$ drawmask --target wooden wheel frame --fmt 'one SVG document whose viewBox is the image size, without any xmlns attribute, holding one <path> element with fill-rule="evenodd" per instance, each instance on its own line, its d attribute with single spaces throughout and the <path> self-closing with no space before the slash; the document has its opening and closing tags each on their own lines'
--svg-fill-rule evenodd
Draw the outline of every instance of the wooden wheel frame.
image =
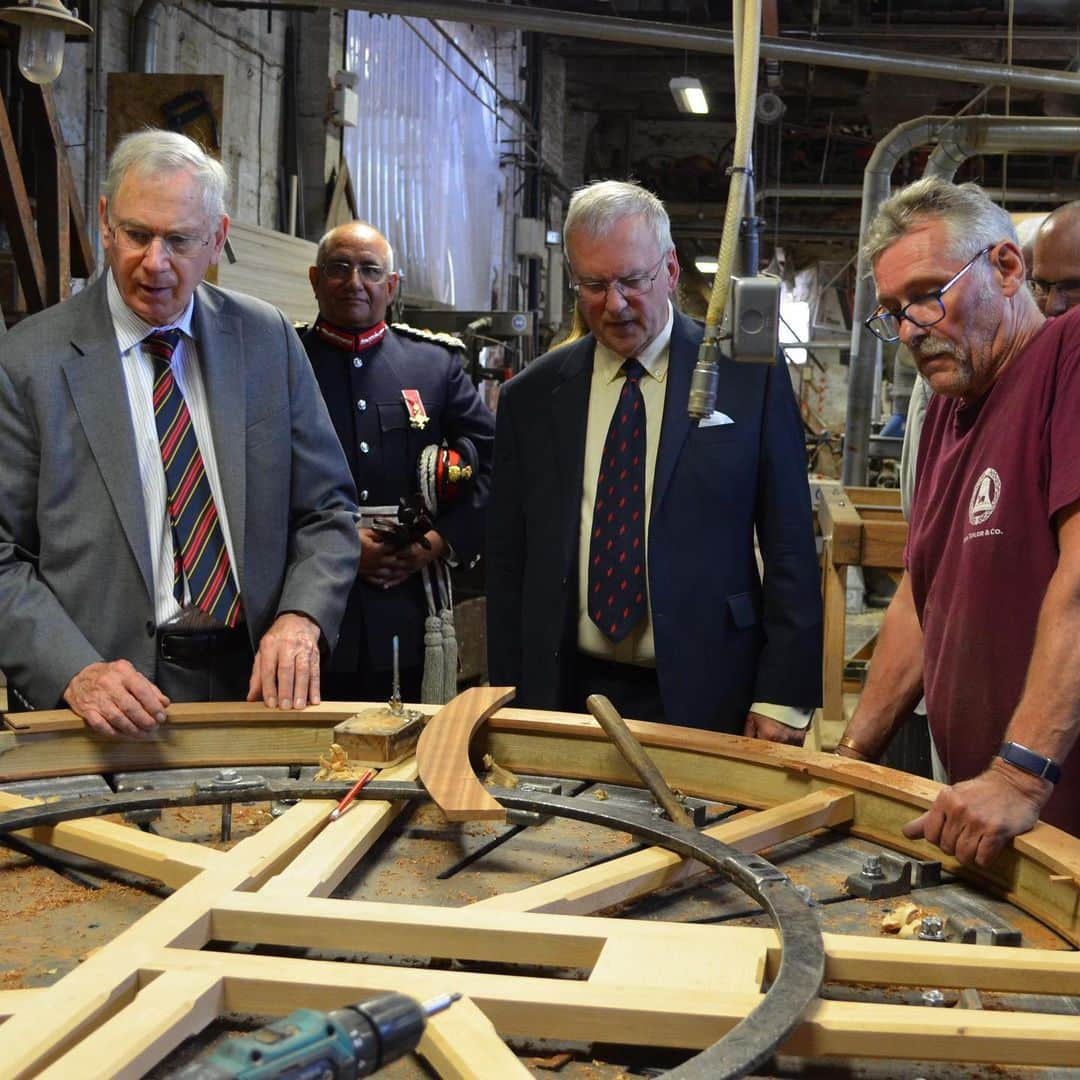
<svg viewBox="0 0 1080 1080">
<path fill-rule="evenodd" d="M 366 800 L 329 825 L 333 800 L 307 800 L 225 852 L 150 835 L 117 823 L 88 819 L 30 830 L 26 838 L 163 881 L 175 892 L 50 988 L 0 991 L 0 1060 L 8 1077 L 140 1076 L 189 1036 L 227 1012 L 282 1015 L 301 1005 L 327 1010 L 392 989 L 422 998 L 457 989 L 466 999 L 431 1020 L 418 1051 L 441 1077 L 506 1077 L 529 1075 L 502 1040 L 507 1036 L 697 1049 L 714 1043 L 757 1006 L 781 964 L 777 933 L 768 929 L 665 923 L 585 916 L 682 880 L 704 868 L 655 848 L 461 908 L 332 899 L 330 895 L 402 809 L 402 804 Z M 749 853 L 822 828 L 840 829 L 919 858 L 941 858 L 935 848 L 903 838 L 901 826 L 931 803 L 938 789 L 933 782 L 854 761 L 737 737 L 643 723 L 631 724 L 671 786 L 687 794 L 757 809 L 706 829 L 707 834 Z M 12 716 L 0 737 L 0 780 L 151 768 L 315 763 L 331 740 L 333 727 L 363 705 L 326 703 L 294 714 L 243 704 L 177 705 L 156 739 L 111 742 L 94 736 L 69 712 Z M 1076 1064 L 1080 1017 L 1028 1012 L 1002 1013 L 834 1001 L 817 998 L 780 1050 L 797 1055 L 1065 1066 Z M 1080 995 L 1080 953 L 1029 949 L 1010 952 L 1005 966 L 998 947 L 824 934 L 827 981 Z M 637 781 L 592 717 L 503 708 L 478 725 L 502 689 L 468 690 L 443 710 L 466 738 L 513 771 L 634 785 Z M 1080 841 L 1042 823 L 1012 844 L 988 872 L 962 870 L 945 857 L 943 866 L 1042 920 L 1073 945 L 1080 944 Z M 340 949 L 342 941 L 362 941 L 366 953 L 584 969 L 582 981 L 207 951 L 210 941 Z M 419 770 L 415 757 L 382 771 L 379 780 L 414 780 Z M 0 792 L 0 812 L 26 806 L 31 801 Z M 447 770 L 468 785 L 463 754 Z"/>
</svg>

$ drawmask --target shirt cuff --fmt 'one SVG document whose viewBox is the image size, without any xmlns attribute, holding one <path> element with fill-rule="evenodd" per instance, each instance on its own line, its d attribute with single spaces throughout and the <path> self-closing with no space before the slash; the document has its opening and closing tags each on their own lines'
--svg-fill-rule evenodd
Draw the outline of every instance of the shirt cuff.
<svg viewBox="0 0 1080 1080">
<path fill-rule="evenodd" d="M 756 702 L 750 706 L 750 711 L 762 715 L 796 730 L 804 730 L 809 724 L 815 709 L 793 706 Z"/>
</svg>

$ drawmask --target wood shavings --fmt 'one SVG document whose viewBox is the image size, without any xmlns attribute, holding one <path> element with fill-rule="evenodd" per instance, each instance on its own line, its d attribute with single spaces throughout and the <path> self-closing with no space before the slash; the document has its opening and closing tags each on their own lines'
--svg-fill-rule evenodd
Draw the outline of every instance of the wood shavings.
<svg viewBox="0 0 1080 1080">
<path fill-rule="evenodd" d="M 593 798 L 598 801 L 604 801 L 608 800 L 609 796 L 606 790 L 602 788 L 597 788 L 592 794 Z"/>
<path fill-rule="evenodd" d="M 903 932 L 906 926 L 914 926 L 917 931 L 917 921 L 921 915 L 921 909 L 911 903 L 904 903 L 886 913 L 881 921 L 881 930 L 886 933 L 899 933 L 903 936 L 912 936 Z"/>
<path fill-rule="evenodd" d="M 497 763 L 491 754 L 484 754 L 483 759 L 484 766 L 488 771 L 487 783 L 496 786 L 506 788 L 517 788 L 518 780 L 515 774 L 501 766 Z"/>
<path fill-rule="evenodd" d="M 331 780 L 357 780 L 368 771 L 369 767 L 362 764 L 351 764 L 346 751 L 339 743 L 331 743 L 328 757 L 320 754 L 319 761 L 321 766 L 314 776 L 314 781 Z"/>
</svg>

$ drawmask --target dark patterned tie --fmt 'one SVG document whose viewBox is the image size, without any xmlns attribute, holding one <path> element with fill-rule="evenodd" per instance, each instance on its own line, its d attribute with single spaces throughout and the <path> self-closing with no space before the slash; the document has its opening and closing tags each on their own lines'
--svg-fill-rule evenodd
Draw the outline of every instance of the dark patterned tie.
<svg viewBox="0 0 1080 1080">
<path fill-rule="evenodd" d="M 187 405 L 173 375 L 171 360 L 181 332 L 174 330 L 154 332 L 143 341 L 143 346 L 151 356 L 154 368 L 153 407 L 166 480 L 168 510 L 173 532 L 174 560 L 173 592 L 178 602 L 183 604 L 183 582 L 186 577 L 192 604 L 227 627 L 235 627 L 240 620 L 242 609 L 216 508 Z"/>
<path fill-rule="evenodd" d="M 645 496 L 646 414 L 639 383 L 646 370 L 636 359 L 628 359 L 622 366 L 625 380 L 607 432 L 597 484 L 589 554 L 588 595 L 588 615 L 605 636 L 614 643 L 621 642 L 646 614 L 645 539 Z"/>
</svg>

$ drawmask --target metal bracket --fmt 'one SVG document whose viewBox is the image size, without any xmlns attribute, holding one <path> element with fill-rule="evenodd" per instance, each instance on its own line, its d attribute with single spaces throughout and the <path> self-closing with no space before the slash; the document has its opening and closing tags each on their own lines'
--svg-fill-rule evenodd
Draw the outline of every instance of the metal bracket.
<svg viewBox="0 0 1080 1080">
<path fill-rule="evenodd" d="M 861 872 L 847 876 L 845 887 L 850 895 L 871 900 L 882 899 L 907 894 L 913 890 L 938 885 L 941 881 L 941 865 L 940 861 L 907 859 L 890 852 L 883 851 L 874 856 L 868 857 Z"/>
</svg>

